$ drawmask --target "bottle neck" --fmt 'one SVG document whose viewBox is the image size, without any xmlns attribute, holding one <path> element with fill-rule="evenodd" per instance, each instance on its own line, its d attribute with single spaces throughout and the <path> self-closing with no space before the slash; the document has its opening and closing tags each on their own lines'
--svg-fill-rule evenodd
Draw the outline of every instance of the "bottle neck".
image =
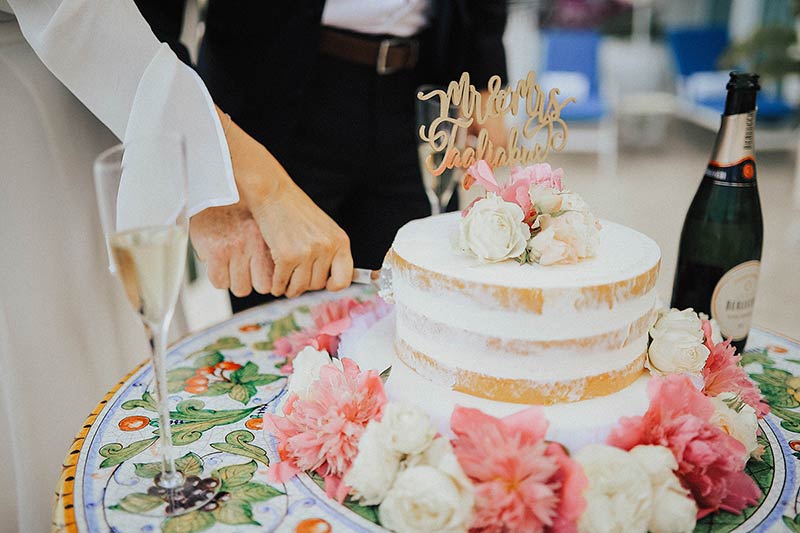
<svg viewBox="0 0 800 533">
<path fill-rule="evenodd" d="M 756 111 L 753 109 L 748 112 L 722 116 L 722 121 L 705 175 L 721 185 L 744 186 L 751 186 L 756 184 L 756 170 L 754 150 L 754 135 Z"/>
</svg>

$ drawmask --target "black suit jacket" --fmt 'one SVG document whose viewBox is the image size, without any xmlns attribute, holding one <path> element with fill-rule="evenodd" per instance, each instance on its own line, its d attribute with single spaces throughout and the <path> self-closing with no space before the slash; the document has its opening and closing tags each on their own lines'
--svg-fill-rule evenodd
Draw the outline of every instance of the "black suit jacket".
<svg viewBox="0 0 800 533">
<path fill-rule="evenodd" d="M 273 152 L 278 159 L 291 147 L 291 133 L 305 96 L 305 87 L 313 73 L 318 56 L 319 38 L 324 0 L 210 0 L 205 20 L 206 28 L 196 68 L 205 82 L 215 102 L 249 133 Z M 463 71 L 469 71 L 474 84 L 484 84 L 492 74 L 499 74 L 506 80 L 505 56 L 502 40 L 506 19 L 506 0 L 434 0 L 431 24 L 423 34 L 420 52 L 420 81 L 424 83 L 444 83 L 458 78 Z M 179 42 L 186 0 L 135 0 L 138 6 L 158 38 L 171 46 L 183 61 L 189 62 L 188 52 Z"/>
</svg>

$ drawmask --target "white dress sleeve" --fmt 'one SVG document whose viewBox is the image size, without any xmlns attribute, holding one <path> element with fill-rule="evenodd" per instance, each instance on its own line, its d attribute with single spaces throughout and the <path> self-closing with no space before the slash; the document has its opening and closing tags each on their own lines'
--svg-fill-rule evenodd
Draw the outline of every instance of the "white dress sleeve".
<svg viewBox="0 0 800 533">
<path fill-rule="evenodd" d="M 158 134 L 175 133 L 183 135 L 186 141 L 189 184 L 189 216 L 206 208 L 236 203 L 239 199 L 226 140 L 211 98 L 203 82 L 195 72 L 180 61 L 167 45 L 159 42 L 132 0 L 9 0 L 24 35 L 43 63 L 66 87 L 120 139 L 127 140 Z"/>
</svg>

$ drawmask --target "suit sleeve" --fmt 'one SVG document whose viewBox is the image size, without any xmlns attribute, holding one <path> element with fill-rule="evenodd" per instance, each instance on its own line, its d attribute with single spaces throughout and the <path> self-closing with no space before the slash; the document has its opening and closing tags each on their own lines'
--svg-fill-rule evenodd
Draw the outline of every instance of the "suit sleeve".
<svg viewBox="0 0 800 533">
<path fill-rule="evenodd" d="M 507 16 L 507 9 L 506 0 L 468 0 L 466 4 L 468 25 L 467 40 L 469 49 L 466 58 L 473 82 L 477 85 L 485 87 L 491 75 L 500 75 L 504 83 L 510 83 L 507 77 L 506 59 L 503 38 Z"/>
<path fill-rule="evenodd" d="M 186 0 L 135 0 L 136 5 L 150 27 L 157 39 L 169 45 L 181 61 L 187 64 L 192 64 L 187 47 L 179 40 L 182 32 Z"/>
<path fill-rule="evenodd" d="M 120 139 L 125 140 L 161 134 L 179 134 L 185 138 L 189 181 L 189 214 L 193 215 L 205 208 L 236 203 L 238 199 L 227 143 L 211 97 L 199 76 L 182 62 L 168 46 L 159 42 L 132 0 L 9 0 L 24 36 L 44 64 L 68 89 Z"/>
</svg>

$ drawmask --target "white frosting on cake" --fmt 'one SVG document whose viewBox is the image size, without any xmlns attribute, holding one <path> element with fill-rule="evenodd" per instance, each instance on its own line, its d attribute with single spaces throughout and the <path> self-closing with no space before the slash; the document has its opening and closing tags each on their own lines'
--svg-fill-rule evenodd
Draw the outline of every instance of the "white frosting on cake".
<svg viewBox="0 0 800 533">
<path fill-rule="evenodd" d="M 656 297 L 654 289 L 661 255 L 656 243 L 644 235 L 622 225 L 603 221 L 596 257 L 571 264 L 545 266 L 507 261 L 496 263 L 483 263 L 457 249 L 454 242 L 461 215 L 453 213 L 410 222 L 398 231 L 389 258 L 393 273 L 393 297 L 396 303 L 396 348 L 401 360 L 430 382 L 479 397 L 507 402 L 550 404 L 566 401 L 578 401 L 611 394 L 633 382 L 642 369 L 648 329 L 653 322 Z"/>
<path fill-rule="evenodd" d="M 453 391 L 424 379 L 396 359 L 394 351 L 394 313 L 380 321 L 358 339 L 347 346 L 347 353 L 363 368 L 372 368 L 381 371 L 391 364 L 393 368 L 386 385 L 389 400 L 417 405 L 430 414 L 439 431 L 446 435 L 450 435 L 449 422 L 452 411 L 456 405 L 478 408 L 490 415 L 500 417 L 507 416 L 531 406 L 518 404 L 492 401 Z M 614 394 L 589 400 L 540 407 L 549 421 L 547 438 L 565 445 L 573 452 L 590 442 L 602 442 L 621 417 L 642 415 L 649 405 L 646 390 L 647 377 L 644 373 L 634 384 Z"/>
</svg>

